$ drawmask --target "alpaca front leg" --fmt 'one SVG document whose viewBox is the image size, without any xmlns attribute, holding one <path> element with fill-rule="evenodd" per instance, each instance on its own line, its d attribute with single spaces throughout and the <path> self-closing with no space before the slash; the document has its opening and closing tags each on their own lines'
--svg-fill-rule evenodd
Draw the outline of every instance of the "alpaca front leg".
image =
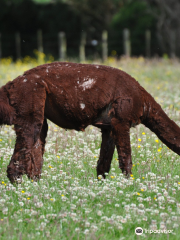
<svg viewBox="0 0 180 240">
<path fill-rule="evenodd" d="M 111 163 L 115 147 L 115 145 L 113 139 L 111 135 L 111 130 L 107 129 L 103 129 L 102 132 L 102 139 L 100 155 L 99 159 L 97 163 L 97 176 L 102 175 L 105 179 L 105 173 L 109 173 Z"/>
<path fill-rule="evenodd" d="M 130 132 L 129 134 L 130 129 L 129 122 L 127 121 L 119 121 L 118 119 L 114 118 L 111 121 L 112 127 L 113 125 L 113 129 L 112 131 L 114 140 L 117 148 L 119 161 L 119 167 L 125 175 L 129 176 L 132 172 L 131 173 L 132 165 L 131 153 L 130 136 Z"/>
</svg>

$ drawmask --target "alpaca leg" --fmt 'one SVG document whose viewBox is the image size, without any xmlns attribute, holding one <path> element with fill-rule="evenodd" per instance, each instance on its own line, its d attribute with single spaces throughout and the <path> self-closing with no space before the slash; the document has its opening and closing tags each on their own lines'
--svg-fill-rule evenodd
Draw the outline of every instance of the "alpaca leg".
<svg viewBox="0 0 180 240">
<path fill-rule="evenodd" d="M 113 139 L 111 135 L 111 130 L 104 129 L 103 131 L 102 129 L 102 139 L 100 155 L 99 159 L 97 163 L 97 176 L 100 175 L 102 175 L 105 179 L 105 173 L 109 173 L 111 163 L 113 154 L 114 153 L 115 145 Z"/>
<path fill-rule="evenodd" d="M 47 120 L 45 117 L 44 120 L 40 135 L 40 138 L 42 146 L 42 156 L 43 156 L 45 149 L 45 145 L 46 141 L 45 140 L 47 136 L 48 128 Z"/>
<path fill-rule="evenodd" d="M 124 173 L 128 176 L 131 174 L 132 164 L 131 154 L 130 137 L 129 130 L 130 132 L 129 122 L 127 121 L 122 121 L 122 122 L 115 118 L 114 117 L 111 121 L 112 127 L 113 125 L 113 129 L 112 131 L 114 140 L 117 148 L 119 161 L 119 167 L 122 171 Z"/>
</svg>

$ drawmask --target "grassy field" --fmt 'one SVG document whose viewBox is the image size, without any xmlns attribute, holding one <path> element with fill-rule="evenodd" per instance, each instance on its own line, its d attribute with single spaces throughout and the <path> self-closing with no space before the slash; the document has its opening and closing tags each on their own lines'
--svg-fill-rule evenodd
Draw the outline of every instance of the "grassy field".
<svg viewBox="0 0 180 240">
<path fill-rule="evenodd" d="M 131 130 L 131 140 L 133 164 L 133 175 L 128 179 L 124 178 L 118 167 L 117 152 L 113 157 L 111 170 L 106 180 L 96 180 L 96 164 L 100 150 L 101 134 L 99 130 L 89 125 L 85 132 L 66 131 L 49 122 L 49 127 L 42 177 L 38 183 L 29 180 L 24 175 L 22 184 L 11 186 L 6 176 L 6 169 L 14 149 L 15 135 L 12 126 L 5 126 L 0 129 L 0 240 L 49 239 L 86 239 L 99 240 L 154 239 L 180 239 L 180 157 L 169 149 L 148 129 L 141 125 Z M 158 101 L 169 116 L 180 126 L 180 63 L 166 59 L 148 61 L 142 58 L 134 59 L 122 59 L 118 62 L 111 57 L 106 64 L 122 69 L 137 79 L 143 87 Z M 37 61 L 27 58 L 22 62 L 12 63 L 10 59 L 5 59 L 0 62 L 0 85 L 15 78 L 26 70 L 44 62 L 42 54 Z M 144 230 L 142 235 L 136 236 L 135 227 L 140 227 Z M 160 233 L 149 232 L 157 229 Z"/>
</svg>

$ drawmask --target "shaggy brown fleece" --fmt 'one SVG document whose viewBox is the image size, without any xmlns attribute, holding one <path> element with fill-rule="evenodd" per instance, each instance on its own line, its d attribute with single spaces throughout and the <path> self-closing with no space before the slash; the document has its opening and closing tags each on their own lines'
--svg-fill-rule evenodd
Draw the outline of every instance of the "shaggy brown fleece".
<svg viewBox="0 0 180 240">
<path fill-rule="evenodd" d="M 48 127 L 46 118 L 63 128 L 83 131 L 90 124 L 102 129 L 102 141 L 100 155 L 97 165 L 97 175 L 101 175 L 105 178 L 105 173 L 109 171 L 114 150 L 116 145 L 119 158 L 119 166 L 123 172 L 127 175 L 131 174 L 132 163 L 131 156 L 130 136 L 129 132 L 131 127 L 141 123 L 153 131 L 159 138 L 164 143 L 171 149 L 178 154 L 180 154 L 180 128 L 167 116 L 158 103 L 154 100 L 152 96 L 143 89 L 136 80 L 126 73 L 120 70 L 110 67 L 98 65 L 82 64 L 60 62 L 56 62 L 49 64 L 45 64 L 32 69 L 0 88 L 0 124 L 6 124 L 13 125 L 17 136 L 15 149 L 7 170 L 7 175 L 12 183 L 22 176 L 22 174 L 27 174 L 30 179 L 39 178 L 41 174 L 45 141 L 47 135 Z"/>
</svg>

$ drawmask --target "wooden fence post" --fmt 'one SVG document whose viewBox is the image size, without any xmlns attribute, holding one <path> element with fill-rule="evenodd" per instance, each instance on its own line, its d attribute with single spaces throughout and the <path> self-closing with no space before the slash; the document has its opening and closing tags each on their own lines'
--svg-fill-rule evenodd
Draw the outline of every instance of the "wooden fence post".
<svg viewBox="0 0 180 240">
<path fill-rule="evenodd" d="M 170 56 L 171 58 L 175 58 L 176 56 L 176 31 L 173 29 L 171 29 L 171 33 L 169 37 L 169 42 L 170 52 Z"/>
<path fill-rule="evenodd" d="M 130 57 L 131 55 L 131 46 L 130 37 L 130 33 L 129 29 L 125 29 L 123 30 L 123 34 L 124 48 L 124 52 L 125 56 Z"/>
<path fill-rule="evenodd" d="M 38 50 L 39 52 L 43 52 L 43 41 L 42 30 L 40 29 L 38 29 L 37 34 L 37 44 Z"/>
<path fill-rule="evenodd" d="M 108 34 L 107 30 L 104 30 L 102 33 L 102 60 L 103 62 L 107 61 L 108 55 Z"/>
<path fill-rule="evenodd" d="M 2 36 L 0 32 L 0 60 L 2 57 L 2 42 L 1 44 L 2 40 Z"/>
<path fill-rule="evenodd" d="M 86 37 L 86 33 L 84 32 L 82 32 L 81 37 L 79 49 L 79 54 L 80 62 L 85 62 L 86 58 L 85 53 Z"/>
<path fill-rule="evenodd" d="M 18 32 L 16 32 L 15 37 L 16 52 L 16 59 L 21 59 L 21 40 L 20 33 Z"/>
<path fill-rule="evenodd" d="M 66 42 L 66 37 L 64 32 L 59 32 L 58 34 L 58 38 L 59 52 L 59 57 L 60 61 L 64 61 L 66 58 L 67 45 Z"/>
<path fill-rule="evenodd" d="M 150 58 L 151 54 L 151 31 L 150 30 L 146 30 L 145 35 L 145 39 L 146 53 L 146 57 L 149 58 Z"/>
</svg>

